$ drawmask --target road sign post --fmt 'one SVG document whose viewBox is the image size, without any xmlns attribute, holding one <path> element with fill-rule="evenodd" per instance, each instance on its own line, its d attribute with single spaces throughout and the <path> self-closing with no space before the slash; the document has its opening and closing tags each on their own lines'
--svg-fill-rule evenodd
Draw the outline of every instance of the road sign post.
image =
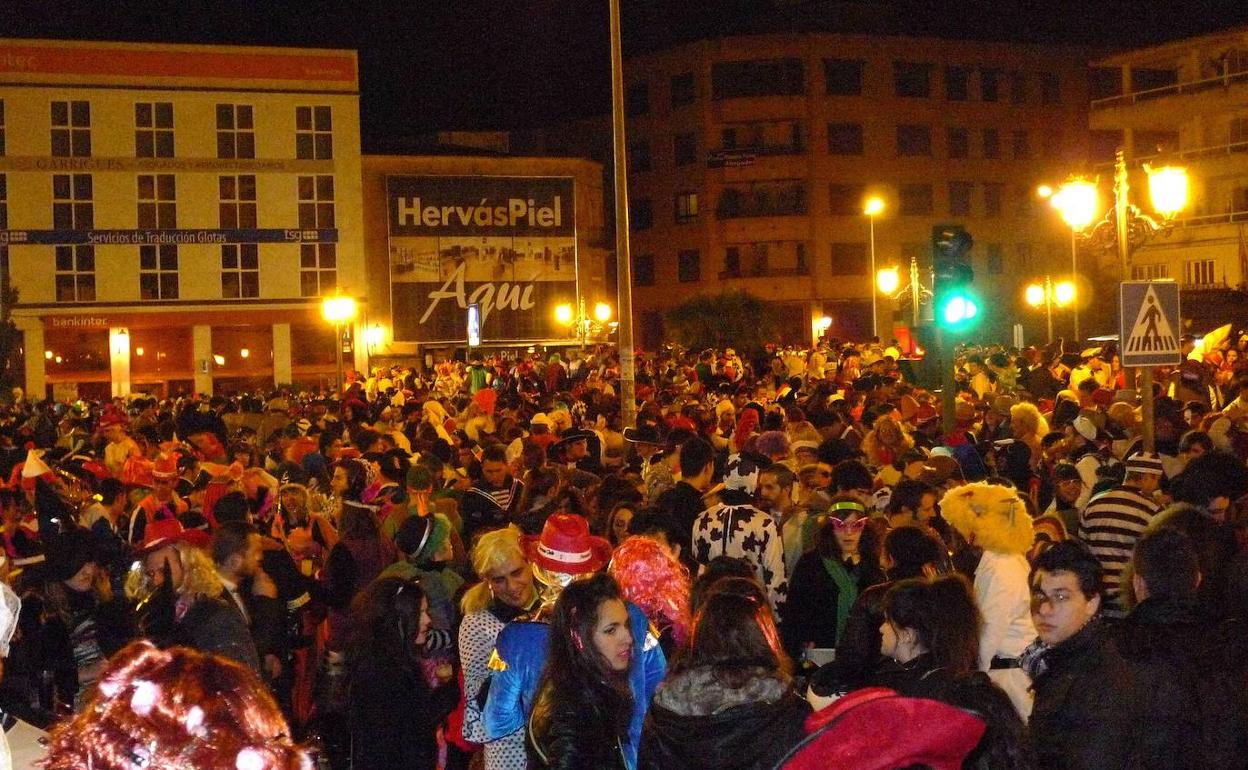
<svg viewBox="0 0 1248 770">
<path fill-rule="evenodd" d="M 1172 281 L 1125 281 L 1120 284 L 1120 332 L 1121 362 L 1124 367 L 1142 367 L 1141 395 L 1144 451 L 1154 452 L 1154 419 L 1153 371 L 1156 366 L 1175 365 L 1181 363 L 1180 326 L 1180 305 L 1178 284 Z"/>
</svg>

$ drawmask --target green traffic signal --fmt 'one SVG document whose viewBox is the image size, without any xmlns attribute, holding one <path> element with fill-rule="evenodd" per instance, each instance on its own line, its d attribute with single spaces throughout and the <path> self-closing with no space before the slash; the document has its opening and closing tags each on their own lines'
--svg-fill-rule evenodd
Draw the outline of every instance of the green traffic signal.
<svg viewBox="0 0 1248 770">
<path fill-rule="evenodd" d="M 979 308 L 977 299 L 972 295 L 964 291 L 960 290 L 943 298 L 940 303 L 938 317 L 944 327 L 952 329 L 965 328 L 977 322 Z"/>
</svg>

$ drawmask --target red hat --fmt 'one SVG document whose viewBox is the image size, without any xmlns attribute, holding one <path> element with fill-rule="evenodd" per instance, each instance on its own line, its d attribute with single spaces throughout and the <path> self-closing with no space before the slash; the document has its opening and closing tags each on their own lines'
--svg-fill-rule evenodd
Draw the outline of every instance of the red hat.
<svg viewBox="0 0 1248 770">
<path fill-rule="evenodd" d="M 128 425 L 129 420 L 123 412 L 111 404 L 106 406 L 99 420 L 99 426 L 101 429 L 113 425 L 119 425 L 123 426 Z"/>
<path fill-rule="evenodd" d="M 587 519 L 576 514 L 553 514 L 546 519 L 540 538 L 528 538 L 525 542 L 526 553 L 530 561 L 548 571 L 565 574 L 580 575 L 596 572 L 609 562 L 612 550 L 610 543 L 606 539 L 590 535 Z"/>
<path fill-rule="evenodd" d="M 777 766 L 786 770 L 887 770 L 921 764 L 939 770 L 959 770 L 967 754 L 975 748 L 986 728 L 985 723 L 968 712 L 934 700 L 903 697 L 886 688 L 866 688 L 845 696 L 806 719 L 807 737 Z"/>
<path fill-rule="evenodd" d="M 144 539 L 138 550 L 139 555 L 150 553 L 160 548 L 180 542 L 184 542 L 196 547 L 206 549 L 211 546 L 211 537 L 206 531 L 198 529 L 185 530 L 177 519 L 170 518 L 148 522 L 144 531 Z"/>
<path fill-rule="evenodd" d="M 164 456 L 157 459 L 153 464 L 152 475 L 155 480 L 171 480 L 177 477 L 177 456 Z"/>
</svg>

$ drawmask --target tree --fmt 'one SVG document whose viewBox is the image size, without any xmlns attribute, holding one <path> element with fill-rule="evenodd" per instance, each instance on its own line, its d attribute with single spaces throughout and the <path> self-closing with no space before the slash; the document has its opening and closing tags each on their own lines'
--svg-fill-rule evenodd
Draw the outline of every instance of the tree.
<svg viewBox="0 0 1248 770">
<path fill-rule="evenodd" d="M 739 351 L 758 351 L 766 343 L 773 340 L 776 326 L 774 317 L 765 302 L 743 290 L 721 293 L 717 295 L 703 294 L 697 295 L 667 311 L 665 320 L 671 336 L 683 346 L 692 349 L 733 347 Z"/>
<path fill-rule="evenodd" d="M 11 388 L 21 384 L 24 379 L 23 335 L 16 327 L 11 317 L 11 311 L 18 301 L 18 290 L 10 286 L 5 280 L 0 288 L 0 387 L 6 400 Z"/>
</svg>

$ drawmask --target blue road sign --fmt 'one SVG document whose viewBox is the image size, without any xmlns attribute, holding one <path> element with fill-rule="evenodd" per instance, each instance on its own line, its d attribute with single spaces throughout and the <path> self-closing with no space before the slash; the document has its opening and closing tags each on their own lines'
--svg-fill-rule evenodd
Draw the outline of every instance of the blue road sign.
<svg viewBox="0 0 1248 770">
<path fill-rule="evenodd" d="M 1125 281 L 1120 284 L 1120 324 L 1121 364 L 1127 367 L 1173 365 L 1181 363 L 1180 332 L 1180 305 L 1178 284 L 1173 281 Z"/>
</svg>

